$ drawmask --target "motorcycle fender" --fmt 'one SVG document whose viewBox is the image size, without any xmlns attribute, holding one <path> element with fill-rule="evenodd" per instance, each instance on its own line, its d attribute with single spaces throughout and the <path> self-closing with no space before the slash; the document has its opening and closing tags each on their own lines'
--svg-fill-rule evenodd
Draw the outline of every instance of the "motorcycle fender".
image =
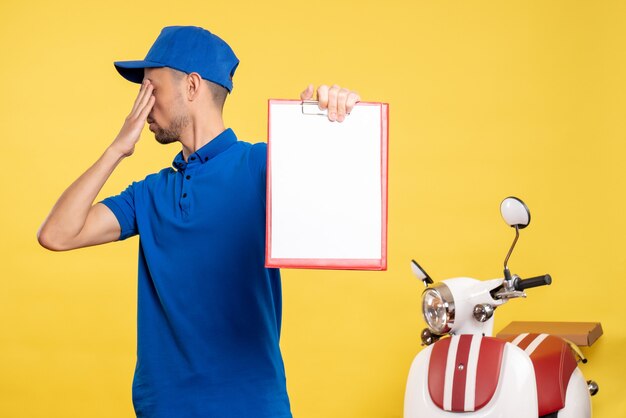
<svg viewBox="0 0 626 418">
<path fill-rule="evenodd" d="M 434 345 L 427 347 L 416 356 L 410 368 L 405 394 L 404 411 L 404 418 L 441 418 L 459 416 L 470 418 L 488 417 L 493 418 L 536 418 L 538 409 L 537 402 L 537 391 L 532 362 L 523 350 L 507 342 L 503 350 L 501 367 L 495 392 L 489 402 L 479 410 L 467 412 L 456 412 L 446 411 L 435 404 L 430 395 L 428 379 L 430 363 Z M 441 343 L 445 340 L 441 340 L 435 344 Z"/>
</svg>

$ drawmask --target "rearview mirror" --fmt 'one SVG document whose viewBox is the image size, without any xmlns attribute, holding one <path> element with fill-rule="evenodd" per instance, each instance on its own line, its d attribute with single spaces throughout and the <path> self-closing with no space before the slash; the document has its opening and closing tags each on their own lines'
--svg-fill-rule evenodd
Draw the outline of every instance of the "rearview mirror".
<svg viewBox="0 0 626 418">
<path fill-rule="evenodd" d="M 529 210 L 522 200 L 511 196 L 502 201 L 500 209 L 502 217 L 509 226 L 513 227 L 517 226 L 520 230 L 529 225 L 531 219 Z"/>
</svg>

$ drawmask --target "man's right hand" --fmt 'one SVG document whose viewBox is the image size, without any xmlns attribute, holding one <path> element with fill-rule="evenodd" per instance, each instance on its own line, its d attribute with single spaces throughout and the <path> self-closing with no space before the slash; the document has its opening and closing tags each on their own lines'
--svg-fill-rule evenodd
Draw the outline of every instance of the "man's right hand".
<svg viewBox="0 0 626 418">
<path fill-rule="evenodd" d="M 124 123 L 119 133 L 110 147 L 124 156 L 130 156 L 134 152 L 135 144 L 139 141 L 140 135 L 144 127 L 147 118 L 155 102 L 155 98 L 152 93 L 153 87 L 149 80 L 144 80 L 142 84 L 130 114 L 126 118 Z"/>
</svg>

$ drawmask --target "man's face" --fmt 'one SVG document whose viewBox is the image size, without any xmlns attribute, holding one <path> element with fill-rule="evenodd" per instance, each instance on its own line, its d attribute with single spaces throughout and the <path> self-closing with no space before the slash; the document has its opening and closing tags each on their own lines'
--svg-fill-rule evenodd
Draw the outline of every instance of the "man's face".
<svg viewBox="0 0 626 418">
<path fill-rule="evenodd" d="M 155 97 L 155 103 L 147 119 L 149 124 L 149 128 L 155 135 L 155 139 L 162 144 L 168 144 L 179 140 L 182 131 L 189 123 L 189 118 L 185 104 L 183 93 L 184 91 L 183 77 L 177 77 L 173 71 L 167 68 L 146 68 L 144 71 L 144 79 L 149 79 L 153 87 L 153 94 Z"/>
</svg>

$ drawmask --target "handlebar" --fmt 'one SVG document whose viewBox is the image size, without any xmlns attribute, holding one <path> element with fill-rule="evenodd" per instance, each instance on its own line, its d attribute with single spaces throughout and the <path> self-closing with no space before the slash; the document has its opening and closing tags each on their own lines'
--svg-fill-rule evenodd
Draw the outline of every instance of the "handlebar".
<svg viewBox="0 0 626 418">
<path fill-rule="evenodd" d="M 514 284 L 515 290 L 522 291 L 526 289 L 541 286 L 550 285 L 552 281 L 550 274 L 545 275 L 539 276 L 526 279 L 522 279 L 518 278 L 515 279 Z"/>
</svg>

